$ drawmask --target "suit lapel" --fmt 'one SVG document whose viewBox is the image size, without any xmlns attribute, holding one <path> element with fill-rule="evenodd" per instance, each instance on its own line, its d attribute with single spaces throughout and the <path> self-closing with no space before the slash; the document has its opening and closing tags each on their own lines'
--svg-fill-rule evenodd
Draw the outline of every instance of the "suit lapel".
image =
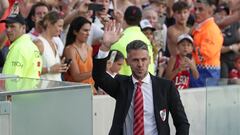
<svg viewBox="0 0 240 135">
<path fill-rule="evenodd" d="M 131 104 L 132 98 L 133 98 L 134 86 L 131 76 L 130 75 L 129 80 L 128 78 L 126 83 L 127 95 L 127 106 L 125 112 L 127 113 Z"/>
<path fill-rule="evenodd" d="M 156 110 L 159 110 L 160 104 L 159 100 L 160 100 L 161 97 L 159 96 L 161 96 L 160 91 L 160 87 L 158 83 L 156 78 L 151 75 L 152 87 L 153 99 L 154 111 L 156 114 Z"/>
<path fill-rule="evenodd" d="M 129 77 L 127 85 L 128 101 L 128 103 L 132 101 L 133 94 L 134 90 L 134 85 L 131 77 Z"/>
</svg>

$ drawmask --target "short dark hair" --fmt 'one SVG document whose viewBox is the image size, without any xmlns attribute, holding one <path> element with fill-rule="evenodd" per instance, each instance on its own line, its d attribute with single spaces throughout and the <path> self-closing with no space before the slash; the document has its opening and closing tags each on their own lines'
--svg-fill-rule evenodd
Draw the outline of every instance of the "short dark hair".
<svg viewBox="0 0 240 135">
<path fill-rule="evenodd" d="M 178 1 L 174 3 L 172 7 L 173 12 L 181 11 L 187 9 L 191 8 L 190 7 L 186 2 L 182 1 Z"/>
<path fill-rule="evenodd" d="M 29 14 L 30 16 L 34 16 L 36 11 L 35 11 L 37 7 L 46 7 L 49 11 L 50 9 L 50 8 L 46 3 L 42 2 L 38 2 L 34 4 L 31 9 Z"/>
<path fill-rule="evenodd" d="M 124 14 L 124 19 L 128 25 L 132 26 L 136 25 L 140 25 L 139 24 L 142 18 L 142 12 L 140 8 L 136 6 L 129 6 L 126 10 Z"/>
<path fill-rule="evenodd" d="M 27 27 L 27 32 L 30 31 L 34 26 L 35 28 L 35 24 L 32 19 L 32 18 L 35 14 L 35 11 L 37 7 L 47 7 L 47 8 L 50 12 L 50 8 L 49 5 L 45 4 L 47 3 L 42 2 L 38 2 L 33 5 L 32 6 L 28 15 L 26 19 L 27 25 L 28 29 Z"/>
<path fill-rule="evenodd" d="M 127 53 L 128 53 L 133 50 L 137 50 L 140 49 L 148 51 L 148 47 L 147 47 L 146 43 L 142 42 L 144 41 L 139 40 L 135 40 L 131 42 L 127 45 L 126 49 Z"/>
</svg>

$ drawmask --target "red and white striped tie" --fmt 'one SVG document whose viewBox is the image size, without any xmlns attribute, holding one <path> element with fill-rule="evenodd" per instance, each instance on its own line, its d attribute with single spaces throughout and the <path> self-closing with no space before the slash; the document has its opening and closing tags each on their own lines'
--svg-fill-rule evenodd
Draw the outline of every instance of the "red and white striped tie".
<svg viewBox="0 0 240 135">
<path fill-rule="evenodd" d="M 133 128 L 134 135 L 144 135 L 144 115 L 143 100 L 143 96 L 142 92 L 141 87 L 142 82 L 137 82 L 137 86 L 134 99 L 134 125 L 133 123 L 134 129 Z"/>
</svg>

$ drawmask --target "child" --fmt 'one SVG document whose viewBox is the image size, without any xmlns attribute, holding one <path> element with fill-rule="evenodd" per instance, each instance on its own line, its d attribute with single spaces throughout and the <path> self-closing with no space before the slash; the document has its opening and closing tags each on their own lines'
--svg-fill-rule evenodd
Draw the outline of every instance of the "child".
<svg viewBox="0 0 240 135">
<path fill-rule="evenodd" d="M 113 63 L 108 63 L 107 68 L 107 73 L 111 75 L 113 78 L 117 75 L 120 70 L 122 65 L 123 65 L 124 61 L 124 56 L 120 51 L 116 50 L 112 50 L 110 53 L 110 57 L 113 51 L 116 51 L 117 52 L 114 60 Z"/>
<path fill-rule="evenodd" d="M 166 78 L 175 82 L 175 86 L 176 86 L 178 90 L 188 88 L 189 86 L 190 74 L 190 70 L 193 76 L 196 80 L 199 76 L 194 59 L 191 59 L 191 54 L 193 50 L 193 40 L 190 35 L 186 34 L 183 34 L 179 36 L 177 40 L 177 47 L 180 53 L 175 56 L 171 56 L 166 70 Z"/>
<path fill-rule="evenodd" d="M 190 29 L 191 28 L 187 27 L 187 21 L 190 13 L 189 9 L 189 5 L 185 2 L 181 1 L 178 1 L 174 3 L 172 7 L 173 12 L 173 16 L 175 20 L 175 24 L 169 27 L 168 26 L 167 35 L 167 41 L 168 45 L 167 46 L 171 57 L 172 56 L 176 55 L 180 52 L 179 51 L 177 48 L 177 37 L 185 33 L 189 33 Z"/>
<path fill-rule="evenodd" d="M 110 50 L 109 56 L 111 56 L 112 52 L 115 51 L 117 52 L 115 57 L 113 61 L 113 63 L 111 63 L 110 58 L 107 63 L 106 72 L 114 78 L 118 73 L 120 71 L 122 64 L 123 66 L 124 60 L 124 56 L 120 51 L 116 50 L 112 50 L 111 52 Z M 104 90 L 99 87 L 98 88 L 98 95 L 104 95 L 106 94 Z"/>
<path fill-rule="evenodd" d="M 164 71 L 166 66 L 165 65 L 167 64 L 165 64 L 167 60 L 167 58 L 162 56 L 163 52 L 163 48 L 162 50 L 161 46 L 157 45 L 154 35 L 154 31 L 156 30 L 152 25 L 148 19 L 143 19 L 142 21 L 141 19 L 140 26 L 142 31 L 149 40 L 151 42 L 153 50 L 153 54 L 155 67 L 155 74 L 160 77 L 161 77 Z"/>
<path fill-rule="evenodd" d="M 238 55 L 234 60 L 234 67 L 236 67 L 232 69 L 229 74 L 229 78 L 232 79 L 240 79 L 240 55 Z"/>
</svg>

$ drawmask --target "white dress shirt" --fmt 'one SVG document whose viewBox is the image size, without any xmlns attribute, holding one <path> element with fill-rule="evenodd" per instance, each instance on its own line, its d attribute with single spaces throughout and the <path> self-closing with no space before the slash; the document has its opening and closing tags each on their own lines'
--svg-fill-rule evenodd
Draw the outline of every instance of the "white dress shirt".
<svg viewBox="0 0 240 135">
<path fill-rule="evenodd" d="M 154 110 L 153 103 L 152 84 L 151 77 L 150 79 L 150 74 L 146 74 L 148 75 L 142 80 L 141 81 L 143 82 L 141 87 L 143 96 L 144 108 L 144 131 L 145 135 L 158 135 L 158 133 L 156 125 Z M 137 86 L 137 84 L 135 84 L 139 81 L 132 76 L 132 78 L 134 85 L 134 91 L 133 96 L 129 110 L 125 120 L 124 127 L 124 135 L 133 135 L 133 131 L 134 113 L 134 97 Z"/>
</svg>

